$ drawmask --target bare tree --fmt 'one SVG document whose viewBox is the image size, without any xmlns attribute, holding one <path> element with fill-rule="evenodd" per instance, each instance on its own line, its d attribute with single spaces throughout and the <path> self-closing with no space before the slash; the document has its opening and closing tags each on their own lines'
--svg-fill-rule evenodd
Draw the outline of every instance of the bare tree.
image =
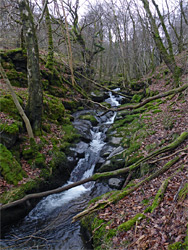
<svg viewBox="0 0 188 250">
<path fill-rule="evenodd" d="M 155 0 L 152 0 L 153 5 L 154 5 L 156 10 L 161 24 L 168 44 L 168 52 L 167 49 L 165 47 L 160 34 L 159 31 L 159 30 L 154 17 L 150 9 L 148 0 L 141 0 L 148 15 L 149 20 L 152 27 L 152 31 L 153 37 L 158 48 L 161 54 L 162 58 L 172 73 L 173 73 L 175 81 L 177 82 L 181 73 L 181 70 L 176 64 L 173 52 L 173 48 L 171 40 L 167 29 L 162 15 L 157 4 L 156 4 Z"/>
<path fill-rule="evenodd" d="M 25 37 L 26 42 L 27 54 L 27 65 L 28 87 L 28 91 L 29 93 L 28 100 L 26 108 L 26 114 L 27 114 L 34 132 L 39 132 L 40 134 L 42 122 L 43 97 L 42 86 L 40 79 L 39 60 L 39 56 L 38 43 L 36 35 L 36 30 L 32 14 L 29 5 L 29 1 L 27 0 L 19 0 L 19 10 L 20 8 L 21 17 L 23 25 L 23 29 Z"/>
</svg>

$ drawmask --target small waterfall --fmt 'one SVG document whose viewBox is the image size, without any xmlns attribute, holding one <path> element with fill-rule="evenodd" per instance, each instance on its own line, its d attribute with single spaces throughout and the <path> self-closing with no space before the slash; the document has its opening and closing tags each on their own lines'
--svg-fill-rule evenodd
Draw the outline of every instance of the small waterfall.
<svg viewBox="0 0 188 250">
<path fill-rule="evenodd" d="M 0 242 L 0 246 L 11 245 L 11 249 L 50 249 L 75 250 L 86 249 L 82 240 L 80 233 L 80 229 L 79 222 L 71 223 L 72 217 L 74 216 L 85 208 L 88 202 L 92 197 L 92 190 L 95 184 L 93 181 L 73 188 L 61 193 L 49 195 L 48 197 L 43 198 L 21 223 L 18 225 L 11 228 L 10 232 L 5 235 L 5 241 Z M 93 174 L 95 166 L 99 159 L 101 150 L 105 144 L 104 139 L 105 138 L 104 133 L 100 131 L 100 127 L 98 126 L 91 129 L 92 139 L 85 153 L 85 158 L 80 159 L 72 172 L 69 180 L 66 185 L 87 178 Z M 120 105 L 115 96 L 114 97 L 110 91 L 110 97 L 105 101 L 110 103 L 114 107 Z M 115 111 L 108 119 L 106 122 L 100 124 L 100 126 L 105 124 L 113 124 L 116 115 Z M 105 193 L 108 190 L 104 189 Z"/>
</svg>

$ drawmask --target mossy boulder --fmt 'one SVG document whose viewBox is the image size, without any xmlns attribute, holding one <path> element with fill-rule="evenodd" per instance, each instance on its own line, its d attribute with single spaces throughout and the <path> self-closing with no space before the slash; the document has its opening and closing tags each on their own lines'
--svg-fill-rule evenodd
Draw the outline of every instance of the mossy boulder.
<svg viewBox="0 0 188 250">
<path fill-rule="evenodd" d="M 38 152 L 35 158 L 35 160 L 33 164 L 33 167 L 44 168 L 46 166 L 45 161 L 45 155 Z"/>
<path fill-rule="evenodd" d="M 12 99 L 11 95 L 7 94 L 8 95 L 0 96 L 0 111 L 10 115 L 12 117 L 16 119 L 16 120 L 20 120 L 20 121 L 22 120 L 16 107 Z M 18 95 L 17 97 L 19 102 L 22 107 L 23 105 L 23 101 Z"/>
<path fill-rule="evenodd" d="M 130 83 L 130 86 L 132 90 L 137 91 L 138 91 L 144 88 L 145 84 L 143 81 L 137 81 L 136 79 L 132 79 Z"/>
<path fill-rule="evenodd" d="M 1 56 L 2 61 L 2 65 L 6 72 L 8 78 L 13 86 L 22 87 L 26 87 L 28 86 L 27 81 L 27 57 L 26 53 L 21 50 L 23 49 L 15 49 L 13 50 L 9 50 L 5 52 L 1 52 L 0 56 Z"/>
<path fill-rule="evenodd" d="M 47 118 L 57 122 L 61 124 L 63 121 L 63 120 L 65 113 L 65 108 L 60 99 L 51 95 L 44 94 L 44 102 L 43 100 L 44 107 L 44 114 Z"/>
<path fill-rule="evenodd" d="M 22 178 L 27 176 L 25 172 L 23 170 L 20 165 L 13 156 L 11 152 L 2 144 L 0 144 L 0 168 L 1 174 L 6 181 L 11 184 L 17 185 L 20 180 L 22 180 Z"/>
<path fill-rule="evenodd" d="M 1 132 L 0 143 L 1 143 L 7 147 L 7 148 L 11 148 L 15 143 L 18 138 L 19 134 L 19 130 L 22 126 L 22 123 L 20 122 L 13 122 L 13 123 L 9 125 L 10 124 L 4 123 L 0 124 L 0 134 Z"/>
<path fill-rule="evenodd" d="M 96 90 L 92 92 L 91 95 L 91 99 L 96 102 L 102 102 L 109 97 L 108 93 L 97 90 Z"/>
<path fill-rule="evenodd" d="M 83 115 L 79 116 L 79 119 L 85 120 L 89 120 L 93 126 L 95 126 L 99 123 L 98 122 L 94 116 L 90 114 L 85 114 L 87 115 Z"/>
</svg>

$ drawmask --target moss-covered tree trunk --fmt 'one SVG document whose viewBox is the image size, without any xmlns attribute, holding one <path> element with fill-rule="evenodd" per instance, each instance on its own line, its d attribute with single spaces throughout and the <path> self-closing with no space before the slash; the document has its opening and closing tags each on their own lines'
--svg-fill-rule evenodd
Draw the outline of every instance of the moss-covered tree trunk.
<svg viewBox="0 0 188 250">
<path fill-rule="evenodd" d="M 26 108 L 26 113 L 31 123 L 34 132 L 38 132 L 41 131 L 42 116 L 43 98 L 42 85 L 40 80 L 39 59 L 38 43 L 36 35 L 34 22 L 32 14 L 29 5 L 29 1 L 27 0 L 19 0 L 19 7 L 21 15 L 23 25 L 23 29 L 25 37 L 27 53 L 27 67 L 28 85 L 28 89 L 29 93 L 28 100 Z"/>
<path fill-rule="evenodd" d="M 46 20 L 47 33 L 48 39 L 48 53 L 46 67 L 50 69 L 51 70 L 53 70 L 54 56 L 54 51 L 53 40 L 52 29 L 50 17 L 48 6 L 46 6 L 45 14 Z M 44 5 L 44 0 L 43 3 Z"/>
<path fill-rule="evenodd" d="M 158 29 L 158 27 L 157 25 L 150 9 L 148 0 L 141 0 L 144 5 L 144 8 L 146 12 L 148 15 L 150 23 L 152 27 L 152 29 L 153 37 L 157 47 L 159 50 L 162 58 L 172 73 L 176 81 L 178 80 L 181 73 L 181 69 L 176 65 L 175 59 L 173 54 L 173 50 L 172 43 L 162 16 L 159 10 L 158 6 L 154 0 L 152 0 L 152 2 L 154 5 L 159 17 L 168 45 L 168 52 L 164 45 Z"/>
</svg>

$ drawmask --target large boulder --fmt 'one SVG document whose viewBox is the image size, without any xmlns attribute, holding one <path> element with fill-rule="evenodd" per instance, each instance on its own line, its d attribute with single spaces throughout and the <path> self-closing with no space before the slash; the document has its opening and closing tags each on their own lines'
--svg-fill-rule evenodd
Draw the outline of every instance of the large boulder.
<svg viewBox="0 0 188 250">
<path fill-rule="evenodd" d="M 0 143 L 1 143 L 7 147 L 7 148 L 11 148 L 14 145 L 18 138 L 19 134 L 19 125 L 17 123 L 13 123 L 9 125 L 5 123 L 1 124 L 0 125 L 0 135 L 1 133 L 0 139 Z"/>
<path fill-rule="evenodd" d="M 76 128 L 78 132 L 81 136 L 82 140 L 86 142 L 90 142 L 92 139 L 92 135 L 90 130 L 91 130 L 92 125 L 90 121 L 84 120 L 77 120 L 73 122 L 74 127 Z"/>
<path fill-rule="evenodd" d="M 23 177 L 25 177 L 27 176 L 25 172 L 20 165 L 13 156 L 11 152 L 2 144 L 0 144 L 0 174 L 8 183 L 12 184 L 17 185 L 19 181 L 23 179 Z"/>
<path fill-rule="evenodd" d="M 103 102 L 107 97 L 108 99 L 109 95 L 107 92 L 98 91 L 94 91 L 96 92 L 92 92 L 91 95 L 92 100 L 96 102 Z"/>
<path fill-rule="evenodd" d="M 73 150 L 79 158 L 84 157 L 85 153 L 85 152 L 88 148 L 89 147 L 88 143 L 86 143 L 82 141 L 78 142 L 80 143 L 77 143 L 75 147 L 70 149 Z"/>
</svg>

